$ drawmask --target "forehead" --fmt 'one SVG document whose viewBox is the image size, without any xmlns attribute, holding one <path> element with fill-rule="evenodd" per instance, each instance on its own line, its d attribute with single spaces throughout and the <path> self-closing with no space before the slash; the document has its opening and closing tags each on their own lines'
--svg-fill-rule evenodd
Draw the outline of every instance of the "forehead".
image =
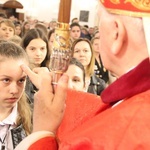
<svg viewBox="0 0 150 150">
<path fill-rule="evenodd" d="M 6 25 L 3 21 L 1 24 L 0 22 L 0 26 L 6 26 Z"/>
<path fill-rule="evenodd" d="M 99 41 L 99 39 L 95 39 L 94 38 L 93 43 L 98 43 Z"/>
<path fill-rule="evenodd" d="M 31 40 L 28 46 L 33 46 L 37 47 L 43 45 L 41 46 L 46 46 L 46 42 L 39 38 L 37 39 L 35 39 Z"/>
<path fill-rule="evenodd" d="M 80 30 L 79 26 L 74 26 L 70 29 L 73 30 Z"/>
<path fill-rule="evenodd" d="M 29 65 L 28 64 L 26 60 L 22 58 L 18 59 L 8 58 L 2 58 L 0 55 L 0 75 L 1 75 L 5 74 L 3 75 L 14 76 L 19 76 L 17 75 L 21 76 L 23 73 L 22 69 L 19 67 L 23 64 Z"/>
<path fill-rule="evenodd" d="M 10 25 L 7 23 L 4 22 L 0 24 L 1 27 L 8 27 L 12 28 L 11 25 Z"/>
<path fill-rule="evenodd" d="M 94 28 L 92 27 L 90 27 L 89 30 L 94 30 Z"/>
<path fill-rule="evenodd" d="M 90 46 L 88 42 L 84 41 L 79 41 L 75 46 L 75 48 L 85 48 L 86 47 L 87 49 L 87 47 L 90 48 Z M 83 47 L 83 46 L 84 46 L 84 47 Z"/>
<path fill-rule="evenodd" d="M 26 23 L 25 26 L 29 26 L 29 23 Z"/>
<path fill-rule="evenodd" d="M 24 64 L 28 64 L 28 60 L 27 62 L 26 58 L 21 57 L 19 58 L 14 58 L 5 56 L 1 56 L 0 54 L 0 66 L 5 65 L 3 64 L 9 63 L 10 65 L 8 66 L 12 67 L 14 65 L 12 63 L 18 64 L 19 65 L 23 63 Z"/>
<path fill-rule="evenodd" d="M 83 70 L 79 67 L 74 64 L 70 65 L 69 64 L 68 71 L 67 69 L 66 74 L 68 74 L 70 76 L 79 76 L 83 77 Z"/>
<path fill-rule="evenodd" d="M 21 26 L 17 26 L 14 28 L 21 29 Z"/>
</svg>

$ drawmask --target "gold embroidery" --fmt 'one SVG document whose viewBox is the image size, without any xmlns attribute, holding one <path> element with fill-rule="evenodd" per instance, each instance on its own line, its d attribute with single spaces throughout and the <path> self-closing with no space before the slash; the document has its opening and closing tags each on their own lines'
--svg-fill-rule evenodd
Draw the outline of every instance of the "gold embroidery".
<svg viewBox="0 0 150 150">
<path fill-rule="evenodd" d="M 139 10 L 138 12 L 136 11 L 134 11 L 126 9 L 127 10 L 119 9 L 120 8 L 116 9 L 111 8 L 113 9 L 108 8 L 110 9 L 107 8 L 108 11 L 112 13 L 126 15 L 137 17 L 141 17 L 145 16 L 150 17 L 150 0 L 124 0 L 124 6 L 126 2 L 127 3 L 130 3 L 131 5 Z M 119 5 L 120 1 L 121 0 L 109 0 L 109 2 L 115 5 Z M 105 1 L 107 0 L 100 0 L 105 6 Z"/>
<path fill-rule="evenodd" d="M 111 2 L 115 4 L 119 4 L 120 2 L 120 0 L 110 0 Z"/>
<path fill-rule="evenodd" d="M 135 7 L 142 10 L 150 10 L 150 0 L 126 0 L 125 3 L 129 2 Z"/>
<path fill-rule="evenodd" d="M 106 9 L 111 13 L 118 14 L 131 16 L 138 17 L 145 17 L 143 16 L 147 17 L 145 16 L 150 17 L 150 13 L 146 13 L 138 12 L 129 11 L 117 9 Z"/>
</svg>

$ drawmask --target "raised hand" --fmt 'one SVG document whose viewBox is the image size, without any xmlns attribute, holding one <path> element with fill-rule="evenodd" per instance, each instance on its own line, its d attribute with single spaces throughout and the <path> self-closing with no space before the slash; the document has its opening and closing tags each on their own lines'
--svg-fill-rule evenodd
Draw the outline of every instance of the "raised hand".
<svg viewBox="0 0 150 150">
<path fill-rule="evenodd" d="M 52 77 L 51 73 L 43 68 L 40 69 L 40 68 L 35 69 L 34 72 L 30 70 L 27 66 L 22 66 L 23 71 L 28 75 L 30 79 L 35 85 L 39 89 L 37 93 L 35 93 L 33 119 L 33 132 L 45 130 L 45 131 L 49 131 L 55 133 L 61 122 L 65 108 L 65 103 L 66 93 L 68 85 L 68 76 L 64 74 L 59 80 L 57 86 L 55 90 L 55 94 L 54 95 L 53 88 L 51 83 L 52 81 Z"/>
</svg>

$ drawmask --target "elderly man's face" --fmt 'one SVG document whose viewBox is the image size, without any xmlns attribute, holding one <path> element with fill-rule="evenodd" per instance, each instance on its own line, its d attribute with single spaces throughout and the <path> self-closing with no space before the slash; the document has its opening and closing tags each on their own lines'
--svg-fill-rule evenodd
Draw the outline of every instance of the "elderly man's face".
<svg viewBox="0 0 150 150">
<path fill-rule="evenodd" d="M 110 59 L 110 52 L 111 40 L 110 33 L 112 32 L 111 30 L 110 23 L 109 19 L 110 21 L 110 14 L 108 14 L 104 7 L 101 5 L 100 4 L 100 8 L 98 13 L 100 18 L 99 27 L 100 36 L 99 45 L 99 52 L 101 56 L 104 66 L 108 69 L 109 69 L 110 61 L 109 63 Z"/>
</svg>

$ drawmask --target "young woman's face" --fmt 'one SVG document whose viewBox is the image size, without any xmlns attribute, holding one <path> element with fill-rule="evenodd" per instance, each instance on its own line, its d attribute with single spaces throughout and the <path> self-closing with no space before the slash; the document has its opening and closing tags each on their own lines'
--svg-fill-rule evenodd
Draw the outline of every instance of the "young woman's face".
<svg viewBox="0 0 150 150">
<path fill-rule="evenodd" d="M 33 39 L 33 41 L 32 39 L 26 48 L 26 51 L 30 61 L 30 64 L 34 64 L 33 65 L 38 67 L 38 66 L 40 67 L 42 62 L 43 62 L 45 58 L 47 53 L 47 49 L 46 42 L 41 39 Z"/>
<path fill-rule="evenodd" d="M 83 80 L 84 76 L 83 78 L 83 73 L 82 69 L 77 66 L 72 64 L 73 65 L 69 65 L 68 70 L 67 69 L 66 73 L 69 77 L 69 79 L 68 88 L 69 88 L 80 91 L 84 91 L 84 78 Z"/>
<path fill-rule="evenodd" d="M 93 44 L 92 44 L 94 52 L 99 53 L 99 39 L 95 39 L 93 42 Z"/>
<path fill-rule="evenodd" d="M 0 38 L 4 39 L 5 40 L 9 40 L 12 36 L 13 38 L 14 33 L 14 29 L 12 27 L 8 26 L 4 23 L 1 23 L 0 28 Z"/>
<path fill-rule="evenodd" d="M 21 31 L 21 26 L 16 26 L 15 29 L 15 33 L 16 35 L 20 35 Z"/>
<path fill-rule="evenodd" d="M 2 58 L 2 56 L 0 56 L 0 59 L 4 59 L 0 62 L 0 110 L 6 109 L 13 108 L 17 102 L 18 102 L 22 95 L 24 91 L 26 78 L 26 74 L 24 73 L 20 67 L 22 64 L 26 64 L 27 66 L 27 62 L 23 59 L 19 59 L 17 60 L 10 58 Z"/>
<path fill-rule="evenodd" d="M 86 67 L 90 64 L 92 56 L 91 49 L 89 45 L 86 41 L 81 41 L 77 43 L 74 48 L 74 52 L 73 57 L 80 61 L 84 67 Z"/>
<path fill-rule="evenodd" d="M 29 30 L 30 28 L 30 24 L 28 23 L 24 25 L 25 30 Z"/>
<path fill-rule="evenodd" d="M 78 39 L 80 37 L 81 33 L 81 31 L 79 27 L 77 26 L 76 26 L 72 27 L 72 29 L 70 31 L 70 37 L 74 40 Z"/>
<path fill-rule="evenodd" d="M 96 37 L 100 38 L 100 33 L 98 32 L 93 36 Z"/>
</svg>

